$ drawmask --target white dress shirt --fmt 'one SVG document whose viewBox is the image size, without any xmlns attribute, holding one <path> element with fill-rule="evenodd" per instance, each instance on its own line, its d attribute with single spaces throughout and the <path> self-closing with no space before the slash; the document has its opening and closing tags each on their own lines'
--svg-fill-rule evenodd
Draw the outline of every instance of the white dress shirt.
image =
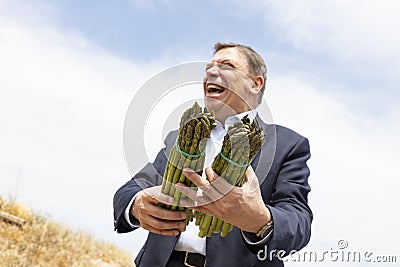
<svg viewBox="0 0 400 267">
<path fill-rule="evenodd" d="M 254 110 L 234 115 L 227 118 L 224 126 L 218 121 L 216 121 L 217 125 L 211 132 L 210 138 L 207 144 L 206 150 L 205 167 L 211 166 L 213 160 L 215 156 L 219 153 L 223 143 L 224 136 L 226 135 L 228 127 L 235 123 L 237 121 L 241 119 L 246 115 L 248 115 L 249 119 L 252 120 L 256 117 L 258 111 Z M 174 249 L 180 251 L 187 251 L 191 252 L 198 253 L 205 255 L 206 251 L 206 239 L 198 237 L 199 229 L 194 223 L 189 223 L 186 228 L 185 232 L 182 232 L 176 244 Z M 124 216 L 127 222 L 133 227 L 135 226 L 137 227 L 140 225 L 135 225 L 130 222 L 129 217 L 130 208 L 136 196 L 136 194 L 132 199 L 130 203 L 125 211 Z"/>
</svg>

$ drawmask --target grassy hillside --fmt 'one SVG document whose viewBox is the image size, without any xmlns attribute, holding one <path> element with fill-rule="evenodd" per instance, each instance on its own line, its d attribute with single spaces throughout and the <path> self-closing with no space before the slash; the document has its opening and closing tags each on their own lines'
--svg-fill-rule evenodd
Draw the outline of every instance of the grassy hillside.
<svg viewBox="0 0 400 267">
<path fill-rule="evenodd" d="M 13 223 L 9 220 L 0 217 L 0 266 L 97 266 L 133 266 L 132 259 L 129 254 L 113 245 L 97 240 L 88 234 L 78 231 L 73 231 L 43 216 L 31 212 L 20 204 L 0 198 L 0 209 L 3 215 L 12 214 L 26 221 L 23 224 Z"/>
</svg>

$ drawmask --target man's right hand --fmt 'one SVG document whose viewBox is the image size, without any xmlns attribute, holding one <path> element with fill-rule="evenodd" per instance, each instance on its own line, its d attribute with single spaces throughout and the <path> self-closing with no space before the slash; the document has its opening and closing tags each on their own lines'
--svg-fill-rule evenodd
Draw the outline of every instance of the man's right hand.
<svg viewBox="0 0 400 267">
<path fill-rule="evenodd" d="M 180 229 L 184 229 L 186 226 L 185 219 L 187 214 L 183 211 L 174 211 L 163 208 L 157 205 L 161 203 L 169 205 L 173 203 L 173 198 L 170 196 L 162 194 L 160 186 L 145 189 L 138 193 L 131 207 L 130 213 L 140 222 L 142 228 L 154 233 L 171 236 L 175 236 L 180 233 Z"/>
</svg>

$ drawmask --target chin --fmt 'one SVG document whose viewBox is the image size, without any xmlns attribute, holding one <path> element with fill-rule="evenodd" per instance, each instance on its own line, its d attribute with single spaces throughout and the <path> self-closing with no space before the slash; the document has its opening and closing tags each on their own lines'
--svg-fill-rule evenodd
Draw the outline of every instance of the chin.
<svg viewBox="0 0 400 267">
<path fill-rule="evenodd" d="M 218 120 L 223 119 L 229 116 L 236 114 L 235 110 L 231 107 L 225 103 L 219 100 L 210 98 L 206 98 L 205 101 L 205 105 L 207 108 L 208 109 L 213 111 L 215 115 Z"/>
<path fill-rule="evenodd" d="M 207 109 L 211 110 L 216 113 L 217 112 L 223 109 L 226 105 L 225 103 L 219 100 L 211 98 L 205 98 L 205 105 L 207 108 Z"/>
</svg>

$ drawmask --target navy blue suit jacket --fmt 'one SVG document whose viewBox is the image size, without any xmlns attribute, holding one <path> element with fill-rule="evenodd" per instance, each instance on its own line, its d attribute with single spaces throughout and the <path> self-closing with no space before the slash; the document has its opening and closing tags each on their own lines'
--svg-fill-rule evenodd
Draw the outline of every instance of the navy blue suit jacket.
<svg viewBox="0 0 400 267">
<path fill-rule="evenodd" d="M 310 238 L 311 232 L 312 213 L 308 205 L 307 196 L 310 190 L 308 182 L 309 170 L 306 163 L 310 156 L 310 152 L 308 140 L 291 130 L 277 125 L 266 124 L 257 118 L 260 126 L 264 128 L 265 140 L 263 146 L 252 162 L 252 166 L 260 182 L 260 188 L 264 202 L 270 210 L 274 221 L 274 231 L 272 237 L 267 244 L 268 255 L 272 251 L 284 250 L 287 254 L 292 250 L 299 250 L 307 244 Z M 223 238 L 218 234 L 214 234 L 210 237 L 206 237 L 206 264 L 213 267 L 228 266 L 283 266 L 283 262 L 276 258 L 269 259 L 269 255 L 265 261 L 257 260 L 257 254 L 260 249 L 265 250 L 265 244 L 257 245 L 249 245 L 243 238 L 240 229 L 234 227 L 233 231 Z M 167 156 L 177 137 L 177 130 L 168 134 L 165 140 L 165 146 L 158 154 L 153 164 L 149 163 L 130 180 L 117 191 L 114 197 L 114 220 L 115 230 L 119 233 L 129 232 L 136 229 L 131 227 L 124 218 L 124 212 L 133 196 L 144 188 L 161 184 L 165 167 L 167 162 Z M 146 267 L 165 266 L 179 237 L 166 236 L 155 234 L 150 232 L 144 245 L 134 261 L 138 267 Z"/>
</svg>

